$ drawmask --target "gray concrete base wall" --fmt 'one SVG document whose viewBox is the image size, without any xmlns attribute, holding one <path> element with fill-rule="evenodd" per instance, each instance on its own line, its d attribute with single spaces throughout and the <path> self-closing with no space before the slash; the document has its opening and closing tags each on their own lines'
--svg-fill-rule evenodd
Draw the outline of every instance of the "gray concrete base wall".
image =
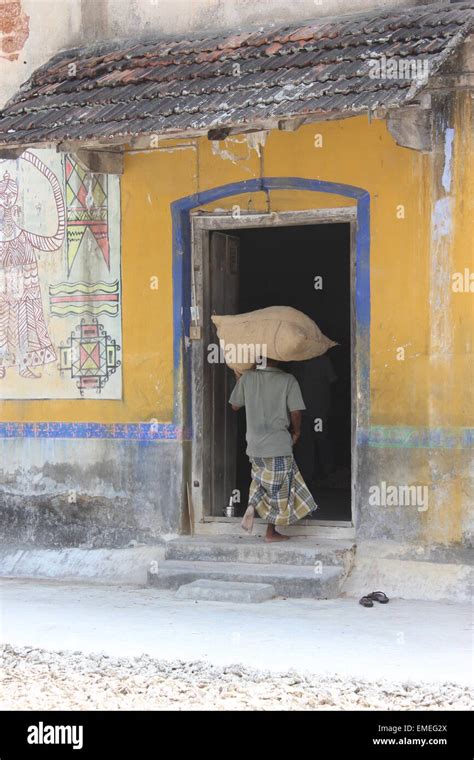
<svg viewBox="0 0 474 760">
<path fill-rule="evenodd" d="M 358 543 L 354 565 L 341 590 L 343 595 L 358 598 L 368 593 L 379 590 L 383 591 L 391 598 L 398 598 L 465 603 L 471 601 L 474 576 L 472 559 L 460 553 L 442 554 L 442 548 L 438 546 L 438 551 L 429 550 L 414 554 L 410 545 L 378 540 Z"/>
<path fill-rule="evenodd" d="M 72 439 L 26 439 L 0 440 L 0 542 L 0 575 L 18 577 L 42 577 L 113 583 L 145 584 L 150 562 L 162 559 L 164 540 L 188 531 L 183 473 L 189 454 L 189 443 L 170 441 L 143 443 L 122 440 Z M 391 597 L 459 601 L 469 600 L 473 578 L 468 504 L 460 502 L 456 478 L 462 478 L 469 495 L 469 458 L 466 451 L 416 449 L 362 448 L 359 452 L 357 534 L 355 563 L 342 589 L 343 594 L 355 597 L 374 590 L 384 590 Z M 368 503 L 368 488 L 384 480 L 390 484 L 418 484 L 421 478 L 430 485 L 428 509 L 420 512 L 416 506 L 375 506 Z"/>
<path fill-rule="evenodd" d="M 78 547 L 91 548 L 124 546 L 133 541 L 150 543 L 162 534 L 182 532 L 185 524 L 182 478 L 183 444 L 175 441 L 143 442 L 122 440 L 72 439 L 18 439 L 3 439 L 0 443 L 0 540 L 4 543 L 42 547 Z"/>
<path fill-rule="evenodd" d="M 474 476 L 471 450 L 459 448 L 358 447 L 358 474 L 356 518 L 356 533 L 358 541 L 393 541 L 421 551 L 429 547 L 445 546 L 461 551 L 472 546 L 473 522 L 472 501 L 474 497 Z M 427 503 L 388 505 L 371 503 L 371 486 L 380 486 L 384 481 L 388 486 L 405 487 L 426 487 Z"/>
</svg>

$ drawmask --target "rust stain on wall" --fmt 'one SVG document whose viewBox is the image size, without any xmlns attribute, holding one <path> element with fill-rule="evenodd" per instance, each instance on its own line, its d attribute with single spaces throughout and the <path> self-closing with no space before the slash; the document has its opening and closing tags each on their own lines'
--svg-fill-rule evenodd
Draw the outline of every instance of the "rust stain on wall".
<svg viewBox="0 0 474 760">
<path fill-rule="evenodd" d="M 29 35 L 29 22 L 30 18 L 24 11 L 22 7 L 21 0 L 0 0 L 0 57 L 12 61 L 16 60 L 26 41 Z"/>
</svg>

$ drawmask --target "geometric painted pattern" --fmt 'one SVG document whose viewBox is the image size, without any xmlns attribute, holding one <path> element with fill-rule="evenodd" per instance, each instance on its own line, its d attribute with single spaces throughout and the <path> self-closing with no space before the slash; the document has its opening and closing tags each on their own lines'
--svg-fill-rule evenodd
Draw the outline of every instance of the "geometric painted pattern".
<svg viewBox="0 0 474 760">
<path fill-rule="evenodd" d="M 96 319 L 94 317 L 89 321 L 82 319 L 80 324 L 71 335 L 66 346 L 61 345 L 59 349 L 60 353 L 60 373 L 70 373 L 71 378 L 75 378 L 82 397 L 85 390 L 95 390 L 99 394 L 105 384 L 121 364 L 117 357 L 117 353 L 120 349 L 115 340 L 110 337 Z"/>
<path fill-rule="evenodd" d="M 95 316 L 103 314 L 112 317 L 117 317 L 119 309 L 119 282 L 116 280 L 110 283 L 103 282 L 87 283 L 83 281 L 74 283 L 62 282 L 49 286 L 50 308 L 51 316 L 65 317 L 73 315 L 78 316 L 88 314 Z"/>
<path fill-rule="evenodd" d="M 110 257 L 108 227 L 108 220 L 107 175 L 93 173 L 84 168 L 68 154 L 65 159 L 66 206 L 67 210 L 67 268 L 69 276 L 76 257 L 80 253 L 88 251 L 88 241 L 94 241 L 100 251 L 109 270 L 110 270 Z"/>
<path fill-rule="evenodd" d="M 99 399 L 120 399 L 122 395 L 122 369 L 124 360 L 117 346 L 122 344 L 120 249 L 120 181 L 118 177 L 89 171 L 75 157 L 49 150 L 39 153 L 26 150 L 16 162 L 10 159 L 0 160 L 0 402 L 9 399 L 31 400 L 81 398 L 81 393 Z M 92 345 L 79 347 L 79 335 L 74 333 L 81 320 L 90 324 Z M 101 333 L 92 319 L 98 319 L 107 335 Z"/>
</svg>

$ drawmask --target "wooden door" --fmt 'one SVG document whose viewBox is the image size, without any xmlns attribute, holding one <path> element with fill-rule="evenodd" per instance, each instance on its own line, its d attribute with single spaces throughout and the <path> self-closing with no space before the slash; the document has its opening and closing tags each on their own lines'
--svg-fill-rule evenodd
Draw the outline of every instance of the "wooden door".
<svg viewBox="0 0 474 760">
<path fill-rule="evenodd" d="M 223 361 L 210 366 L 210 441 L 211 515 L 221 517 L 236 485 L 237 418 L 228 401 L 235 383 L 234 374 Z M 211 234 L 210 243 L 209 280 L 210 313 L 222 315 L 236 314 L 238 306 L 239 263 L 239 238 L 226 233 L 213 231 Z M 218 343 L 217 333 L 214 326 L 211 335 L 213 340 Z"/>
</svg>

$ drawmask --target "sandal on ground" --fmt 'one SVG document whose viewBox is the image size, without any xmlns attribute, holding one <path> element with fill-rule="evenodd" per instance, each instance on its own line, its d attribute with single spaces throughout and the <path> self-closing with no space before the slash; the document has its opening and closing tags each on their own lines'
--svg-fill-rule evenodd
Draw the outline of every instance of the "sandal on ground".
<svg viewBox="0 0 474 760">
<path fill-rule="evenodd" d="M 373 607 L 374 605 L 372 599 L 368 596 L 364 596 L 359 600 L 359 604 L 360 604 L 365 607 Z"/>
<path fill-rule="evenodd" d="M 371 592 L 368 596 L 368 598 L 374 601 L 376 601 L 382 604 L 385 604 L 389 602 L 389 599 L 385 593 L 380 591 L 375 591 L 377 592 Z"/>
</svg>

